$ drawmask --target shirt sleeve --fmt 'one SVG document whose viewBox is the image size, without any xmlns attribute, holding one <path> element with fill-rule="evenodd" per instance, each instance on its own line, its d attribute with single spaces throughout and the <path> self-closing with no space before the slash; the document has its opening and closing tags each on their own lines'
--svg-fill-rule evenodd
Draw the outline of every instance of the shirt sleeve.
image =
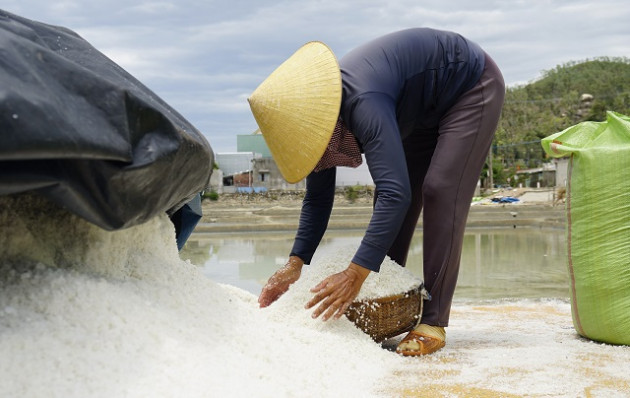
<svg viewBox="0 0 630 398">
<path fill-rule="evenodd" d="M 362 145 L 369 170 L 376 187 L 377 194 L 373 214 L 363 239 L 352 261 L 357 264 L 378 273 L 381 264 L 398 233 L 410 204 L 411 198 L 411 190 L 404 151 L 396 117 L 394 100 L 385 94 L 372 93 L 356 99 L 350 109 L 350 113 L 344 116 L 349 119 L 350 128 Z"/>
<path fill-rule="evenodd" d="M 290 255 L 300 257 L 306 264 L 310 264 L 312 258 L 327 228 L 334 201 L 336 178 L 336 168 L 333 167 L 319 172 L 313 172 L 307 176 L 306 183 L 306 193 L 302 205 L 298 229 Z"/>
</svg>

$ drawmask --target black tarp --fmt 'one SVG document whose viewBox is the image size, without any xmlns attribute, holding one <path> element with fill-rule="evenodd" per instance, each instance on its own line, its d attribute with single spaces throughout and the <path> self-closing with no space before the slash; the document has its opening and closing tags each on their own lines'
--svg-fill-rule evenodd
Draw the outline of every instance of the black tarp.
<svg viewBox="0 0 630 398">
<path fill-rule="evenodd" d="M 176 111 L 145 86 L 71 30 L 26 19 L 0 10 L 0 195 L 34 191 L 104 229 L 113 230 L 139 224 L 164 211 L 171 215 L 208 186 L 213 162 L 213 151 L 204 136 Z"/>
</svg>

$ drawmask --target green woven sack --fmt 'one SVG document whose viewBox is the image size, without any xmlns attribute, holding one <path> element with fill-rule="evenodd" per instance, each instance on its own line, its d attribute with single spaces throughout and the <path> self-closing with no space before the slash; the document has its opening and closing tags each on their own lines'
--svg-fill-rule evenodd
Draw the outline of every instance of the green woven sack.
<svg viewBox="0 0 630 398">
<path fill-rule="evenodd" d="M 608 111 L 606 122 L 584 122 L 542 139 L 542 145 L 547 154 L 553 157 L 569 156 L 566 209 L 567 213 L 567 223 L 568 263 L 573 323 L 577 332 L 586 338 L 607 343 L 630 345 L 630 117 Z"/>
</svg>

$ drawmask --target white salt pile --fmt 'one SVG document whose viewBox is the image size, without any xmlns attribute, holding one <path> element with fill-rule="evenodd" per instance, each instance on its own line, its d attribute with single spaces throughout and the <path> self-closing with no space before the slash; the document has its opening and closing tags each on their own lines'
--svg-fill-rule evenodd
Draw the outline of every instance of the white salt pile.
<svg viewBox="0 0 630 398">
<path fill-rule="evenodd" d="M 0 397 L 355 397 L 458 397 L 479 396 L 630 397 L 630 378 L 626 369 L 630 359 L 630 347 L 608 346 L 580 339 L 572 328 L 569 303 L 560 301 L 529 301 L 455 304 L 447 334 L 447 346 L 436 354 L 422 358 L 403 358 L 382 348 L 344 319 L 325 322 L 313 320 L 303 307 L 310 294 L 306 293 L 313 285 L 308 271 L 276 304 L 259 310 L 256 297 L 242 290 L 208 280 L 197 267 L 178 259 L 173 228 L 167 217 L 159 217 L 143 225 L 118 232 L 106 232 L 32 197 L 0 197 Z M 322 255 L 321 266 L 329 262 L 345 268 L 349 259 L 327 260 Z M 320 273 L 312 273 L 316 285 Z M 385 344 L 395 347 L 395 338 Z"/>
<path fill-rule="evenodd" d="M 255 296 L 232 287 L 219 285 L 207 279 L 197 267 L 179 259 L 172 225 L 166 217 L 159 217 L 143 225 L 118 232 L 106 232 L 35 197 L 26 196 L 17 198 L 0 197 L 0 378 L 0 397 L 126 397 L 335 396 L 376 396 L 375 387 L 397 360 L 396 355 L 383 350 L 346 320 L 326 323 L 311 319 L 303 308 L 304 300 L 292 301 L 290 293 L 267 311 L 259 310 Z M 329 365 L 345 363 L 341 369 Z"/>
</svg>

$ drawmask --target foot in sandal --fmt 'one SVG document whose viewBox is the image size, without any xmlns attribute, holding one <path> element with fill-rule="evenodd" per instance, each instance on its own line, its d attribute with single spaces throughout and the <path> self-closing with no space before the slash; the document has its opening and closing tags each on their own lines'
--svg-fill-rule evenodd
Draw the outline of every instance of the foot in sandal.
<svg viewBox="0 0 630 398">
<path fill-rule="evenodd" d="M 419 356 L 433 353 L 439 350 L 445 346 L 446 333 L 443 327 L 421 324 L 408 333 L 401 341 L 396 348 L 396 352 L 404 356 Z"/>
</svg>

